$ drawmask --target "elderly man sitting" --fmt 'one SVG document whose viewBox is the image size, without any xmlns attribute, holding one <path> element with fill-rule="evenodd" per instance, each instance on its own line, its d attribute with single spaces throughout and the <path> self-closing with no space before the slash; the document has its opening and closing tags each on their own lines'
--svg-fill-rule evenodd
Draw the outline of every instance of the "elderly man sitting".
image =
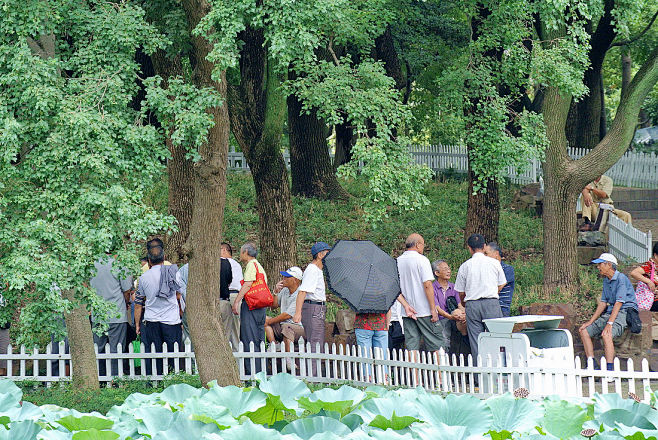
<svg viewBox="0 0 658 440">
<path fill-rule="evenodd" d="M 304 328 L 301 323 L 295 323 L 292 318 L 296 309 L 296 304 L 299 288 L 301 284 L 303 273 L 299 267 L 294 266 L 285 271 L 280 272 L 284 279 L 276 285 L 275 290 L 279 294 L 274 296 L 274 302 L 271 308 L 274 309 L 280 307 L 280 314 L 275 317 L 267 317 L 265 323 L 265 331 L 268 342 L 283 342 L 285 346 L 285 352 L 291 352 L 291 342 L 297 342 L 299 338 L 305 336 Z M 287 357 L 286 362 L 290 371 L 294 371 L 295 366 L 291 359 Z"/>
<path fill-rule="evenodd" d="M 579 331 L 584 347 L 585 353 L 588 358 L 593 357 L 593 346 L 591 338 L 600 336 L 603 340 L 604 350 L 608 370 L 612 370 L 615 353 L 613 339 L 622 335 L 627 326 L 627 310 L 632 309 L 638 310 L 634 289 L 628 277 L 617 270 L 617 259 L 612 254 L 603 253 L 598 259 L 592 260 L 591 264 L 596 264 L 600 274 L 603 278 L 603 289 L 601 299 L 591 319 L 582 325 Z"/>
</svg>

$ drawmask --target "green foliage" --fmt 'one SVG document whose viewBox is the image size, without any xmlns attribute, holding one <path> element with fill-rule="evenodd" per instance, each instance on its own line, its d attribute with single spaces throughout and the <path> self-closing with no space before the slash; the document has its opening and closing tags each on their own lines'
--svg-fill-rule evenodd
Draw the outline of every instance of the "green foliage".
<svg viewBox="0 0 658 440">
<path fill-rule="evenodd" d="M 163 44 L 156 31 L 144 21 L 144 10 L 131 3 L 80 2 L 66 1 L 48 5 L 11 1 L 2 3 L 3 19 L 0 24 L 0 161 L 0 277 L 3 281 L 3 295 L 11 306 L 2 309 L 3 320 L 21 303 L 25 304 L 18 329 L 18 342 L 37 343 L 51 333 L 62 335 L 60 316 L 75 305 L 61 297 L 60 291 L 73 291 L 75 298 L 102 319 L 110 308 L 84 283 L 94 274 L 94 262 L 108 253 L 116 254 L 121 266 L 133 272 L 135 244 L 157 230 L 168 230 L 174 219 L 156 212 L 141 200 L 148 183 L 163 170 L 162 162 L 169 154 L 154 126 L 144 124 L 138 112 L 129 106 L 138 92 L 135 52 L 139 46 L 150 53 Z"/>
<path fill-rule="evenodd" d="M 489 438 L 496 440 L 525 438 L 550 440 L 555 439 L 578 439 L 582 429 L 593 428 L 601 439 L 625 438 L 632 439 L 648 439 L 657 435 L 658 414 L 651 406 L 622 398 L 618 394 L 596 395 L 591 399 L 563 400 L 556 397 L 534 400 L 516 399 L 510 393 L 483 400 L 467 395 L 434 396 L 421 389 L 405 389 L 391 390 L 380 387 L 370 387 L 364 392 L 345 386 L 335 390 L 315 386 L 313 393 L 300 381 L 284 373 L 268 379 L 261 377 L 258 383 L 268 389 L 227 387 L 222 389 L 211 383 L 210 388 L 189 389 L 175 385 L 150 395 L 133 394 L 107 412 L 105 416 L 98 412 L 84 413 L 52 405 L 35 406 L 24 401 L 21 411 L 20 390 L 9 380 L 0 381 L 0 389 L 6 391 L 0 410 L 0 438 L 28 438 L 85 439 L 143 438 L 164 439 L 196 438 L 209 440 L 266 438 L 337 439 L 446 439 Z M 259 413 L 274 413 L 280 402 L 268 398 L 282 393 L 270 394 L 273 385 L 285 385 L 296 392 L 285 391 L 286 409 L 280 409 L 291 417 L 276 423 L 252 421 L 245 405 L 239 410 L 229 399 L 231 395 L 251 404 L 247 406 Z M 312 406 L 300 418 L 292 407 L 306 406 L 307 402 L 323 402 L 323 408 Z M 326 407 L 342 407 L 342 412 L 330 411 Z M 351 400 L 349 407 L 342 405 Z"/>
</svg>

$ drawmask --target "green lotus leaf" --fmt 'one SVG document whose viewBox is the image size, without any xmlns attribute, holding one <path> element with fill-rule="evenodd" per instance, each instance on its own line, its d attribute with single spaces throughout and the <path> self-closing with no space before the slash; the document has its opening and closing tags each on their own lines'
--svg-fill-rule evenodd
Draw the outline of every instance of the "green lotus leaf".
<svg viewBox="0 0 658 440">
<path fill-rule="evenodd" d="M 587 409 L 575 404 L 562 400 L 546 400 L 544 403 L 545 414 L 541 425 L 544 432 L 563 439 L 574 438 L 582 438 L 580 435 L 583 425 L 588 419 Z"/>
<path fill-rule="evenodd" d="M 4 427 L 0 427 L 0 440 L 35 440 L 38 434 L 42 431 L 42 427 L 30 420 L 24 420 L 26 421 L 11 422 L 8 430 Z"/>
<path fill-rule="evenodd" d="M 120 437 L 119 434 L 112 431 L 104 430 L 99 430 L 92 428 L 91 429 L 77 432 L 72 436 L 72 440 L 114 440 Z"/>
<path fill-rule="evenodd" d="M 272 429 L 268 429 L 260 425 L 255 424 L 248 420 L 246 420 L 243 424 L 235 426 L 221 432 L 221 436 L 207 435 L 203 439 L 210 440 L 253 440 L 257 439 L 266 440 L 274 440 L 287 438 L 287 436 L 283 436 L 277 431 Z"/>
<path fill-rule="evenodd" d="M 395 431 L 391 429 L 383 430 L 372 429 L 366 434 L 365 432 L 361 431 L 365 437 L 354 437 L 359 439 L 363 438 L 364 439 L 372 438 L 382 440 L 411 440 L 415 438 L 410 432 L 400 433 Z M 353 437 L 348 436 L 351 440 Z"/>
<path fill-rule="evenodd" d="M 376 416 L 368 425 L 384 430 L 392 429 L 393 430 L 398 431 L 406 428 L 413 423 L 419 421 L 416 417 L 406 416 L 397 416 L 394 410 L 391 417 L 392 418 L 386 418 L 380 415 Z"/>
<path fill-rule="evenodd" d="M 420 419 L 428 422 L 436 426 L 448 425 L 449 426 L 462 426 L 466 427 L 466 432 L 470 435 L 480 435 L 491 430 L 493 419 L 492 412 L 485 402 L 473 396 L 449 394 L 446 398 L 433 395 L 419 396 L 418 401 Z"/>
<path fill-rule="evenodd" d="M 259 390 L 268 395 L 268 401 L 276 410 L 294 411 L 300 415 L 302 411 L 300 409 L 297 401 L 300 397 L 309 395 L 311 393 L 307 386 L 300 380 L 295 378 L 287 373 L 280 373 L 267 379 L 264 372 L 256 374 L 256 379 L 259 383 Z"/>
<path fill-rule="evenodd" d="M 508 431 L 527 432 L 532 431 L 544 415 L 544 411 L 540 404 L 528 399 L 517 399 L 508 393 L 504 395 L 488 398 L 485 402 L 491 411 L 493 418 L 491 428 L 494 431 Z"/>
<path fill-rule="evenodd" d="M 215 433 L 219 432 L 219 429 L 215 423 L 204 423 L 200 421 L 192 420 L 188 419 L 183 413 L 177 412 L 174 417 L 173 423 L 166 429 L 160 430 L 150 437 L 154 440 L 170 440 L 193 439 L 197 439 L 201 438 L 206 434 Z"/>
<path fill-rule="evenodd" d="M 658 427 L 658 412 L 646 404 L 635 401 L 631 399 L 625 399 L 620 396 L 621 395 L 609 393 L 611 394 L 596 394 L 594 397 L 594 415 L 596 419 L 600 419 L 602 415 L 612 410 L 625 410 L 639 416 L 642 416 L 647 419 L 650 423 L 656 427 Z M 629 426 L 633 426 L 633 424 L 622 420 L 619 420 Z"/>
<path fill-rule="evenodd" d="M 465 426 L 452 426 L 437 422 L 437 425 L 422 423 L 412 425 L 411 428 L 414 438 L 417 438 L 421 440 L 462 440 L 468 438 L 467 427 Z"/>
<path fill-rule="evenodd" d="M 134 438 L 138 437 L 138 430 L 140 423 L 132 417 L 125 417 L 116 422 L 115 423 L 112 429 L 115 432 L 119 434 L 122 439 L 130 438 Z"/>
<path fill-rule="evenodd" d="M 362 391 L 352 387 L 344 385 L 337 390 L 326 388 L 319 390 L 308 396 L 301 396 L 298 400 L 300 406 L 312 413 L 316 413 L 323 409 L 329 411 L 337 411 L 343 416 L 348 413 L 366 397 L 366 393 Z"/>
<path fill-rule="evenodd" d="M 186 415 L 193 420 L 197 420 L 206 423 L 214 423 L 221 429 L 225 429 L 238 423 L 235 418 L 230 414 L 228 409 L 222 406 L 209 404 L 197 398 L 193 398 L 191 399 L 187 399 L 184 407 L 182 411 Z"/>
<path fill-rule="evenodd" d="M 72 440 L 73 433 L 67 432 L 56 430 L 47 430 L 43 429 L 37 436 L 37 440 Z"/>
<path fill-rule="evenodd" d="M 253 423 L 261 425 L 272 425 L 279 421 L 284 420 L 284 411 L 277 409 L 270 403 L 270 399 L 268 398 L 267 404 L 253 412 L 245 413 L 244 418 L 251 420 Z"/>
<path fill-rule="evenodd" d="M 367 400 L 360 405 L 352 414 L 360 415 L 365 423 L 370 424 L 378 415 L 390 420 L 394 413 L 399 417 L 418 417 L 418 410 L 414 404 L 403 400 L 386 397 L 384 398 L 375 398 Z"/>
<path fill-rule="evenodd" d="M 160 393 L 158 394 L 158 398 L 172 406 L 180 406 L 187 398 L 198 397 L 202 395 L 203 391 L 200 389 L 187 384 L 182 383 L 180 384 L 175 384 L 168 387 Z"/>
<path fill-rule="evenodd" d="M 140 408 L 134 411 L 134 418 L 142 423 L 138 427 L 138 432 L 141 434 L 153 435 L 157 432 L 169 429 L 174 419 L 174 413 L 164 407 L 156 406 Z"/>
<path fill-rule="evenodd" d="M 2 405 L 10 405 L 14 402 L 17 406 L 23 397 L 23 393 L 21 389 L 15 384 L 13 380 L 9 379 L 0 379 L 0 401 Z"/>
<path fill-rule="evenodd" d="M 360 427 L 364 424 L 363 418 L 359 415 L 354 413 L 352 413 L 342 417 L 340 421 L 347 426 L 353 431 Z"/>
<path fill-rule="evenodd" d="M 615 428 L 618 424 L 622 424 L 626 426 L 647 430 L 655 430 L 656 426 L 652 423 L 640 412 L 633 412 L 623 409 L 614 409 L 605 412 L 596 419 L 605 426 L 611 428 Z"/>
<path fill-rule="evenodd" d="M 199 399 L 202 402 L 206 402 L 212 405 L 218 405 L 227 408 L 232 416 L 237 418 L 249 412 L 253 412 L 266 405 L 267 395 L 259 390 L 255 389 L 248 391 L 243 391 L 243 389 L 235 386 L 229 386 L 225 387 L 213 387 Z"/>
<path fill-rule="evenodd" d="M 351 433 L 351 430 L 345 425 L 339 421 L 329 417 L 315 417 L 299 419 L 295 420 L 287 425 L 281 432 L 281 434 L 295 434 L 303 440 L 307 440 L 317 433 L 330 432 L 339 436 L 343 436 Z"/>
<path fill-rule="evenodd" d="M 106 418 L 85 415 L 80 417 L 75 417 L 70 415 L 57 420 L 57 423 L 72 432 L 75 431 L 80 431 L 92 429 L 100 430 L 111 429 L 115 422 Z"/>
</svg>

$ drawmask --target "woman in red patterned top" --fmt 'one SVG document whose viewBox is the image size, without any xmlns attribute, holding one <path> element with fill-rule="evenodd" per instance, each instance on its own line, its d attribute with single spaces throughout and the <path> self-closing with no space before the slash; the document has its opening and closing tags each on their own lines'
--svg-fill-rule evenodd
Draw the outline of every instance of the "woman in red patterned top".
<svg viewBox="0 0 658 440">
<path fill-rule="evenodd" d="M 380 355 L 385 357 L 388 349 L 388 331 L 391 315 L 390 309 L 387 313 L 357 313 L 355 319 L 354 326 L 357 343 L 362 349 L 362 355 L 365 357 L 370 357 L 370 350 L 373 349 L 374 356 L 374 348 L 381 348 L 382 352 Z M 369 381 L 372 379 L 371 374 L 370 367 L 368 367 Z"/>
<path fill-rule="evenodd" d="M 644 282 L 653 293 L 658 295 L 658 243 L 655 243 L 652 250 L 653 257 L 647 262 L 630 272 L 630 276 L 639 282 Z M 654 299 L 654 303 L 650 310 L 653 311 L 658 311 L 658 302 Z"/>
</svg>

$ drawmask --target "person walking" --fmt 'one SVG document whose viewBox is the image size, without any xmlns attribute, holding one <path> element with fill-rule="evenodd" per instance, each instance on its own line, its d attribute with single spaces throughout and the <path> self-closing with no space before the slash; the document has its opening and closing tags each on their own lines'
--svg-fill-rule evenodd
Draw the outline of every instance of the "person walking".
<svg viewBox="0 0 658 440">
<path fill-rule="evenodd" d="M 301 323 L 304 328 L 307 340 L 311 346 L 311 352 L 315 353 L 319 350 L 322 351 L 324 346 L 325 338 L 326 294 L 326 286 L 323 271 L 323 262 L 322 260 L 331 248 L 326 242 L 317 242 L 311 248 L 312 261 L 307 267 L 304 272 L 302 281 L 296 301 L 296 310 L 293 319 L 295 323 Z M 312 362 L 312 372 L 313 376 L 317 376 L 318 362 Z"/>
<path fill-rule="evenodd" d="M 455 290 L 459 293 L 461 301 L 465 304 L 467 329 L 471 351 L 475 365 L 477 365 L 478 348 L 478 335 L 484 331 L 485 327 L 483 319 L 503 317 L 499 301 L 499 292 L 507 282 L 500 262 L 484 254 L 485 240 L 481 234 L 472 234 L 467 241 L 467 245 L 472 257 L 461 265 L 458 271 L 455 284 Z"/>
<path fill-rule="evenodd" d="M 255 243 L 251 242 L 247 242 L 240 248 L 240 259 L 244 265 L 244 279 L 240 290 L 233 303 L 232 310 L 234 315 L 240 315 L 240 340 L 243 344 L 243 348 L 246 352 L 250 351 L 250 343 L 254 342 L 254 352 L 261 352 L 261 345 L 265 340 L 265 333 L 266 307 L 250 310 L 246 301 L 243 301 L 245 295 L 250 289 L 252 285 L 257 279 L 258 274 L 262 274 L 267 284 L 267 274 L 256 258 L 258 254 L 258 250 Z M 245 358 L 245 374 L 251 375 L 251 364 L 249 359 Z M 258 373 L 262 370 L 261 359 L 256 359 L 254 373 Z"/>
</svg>

